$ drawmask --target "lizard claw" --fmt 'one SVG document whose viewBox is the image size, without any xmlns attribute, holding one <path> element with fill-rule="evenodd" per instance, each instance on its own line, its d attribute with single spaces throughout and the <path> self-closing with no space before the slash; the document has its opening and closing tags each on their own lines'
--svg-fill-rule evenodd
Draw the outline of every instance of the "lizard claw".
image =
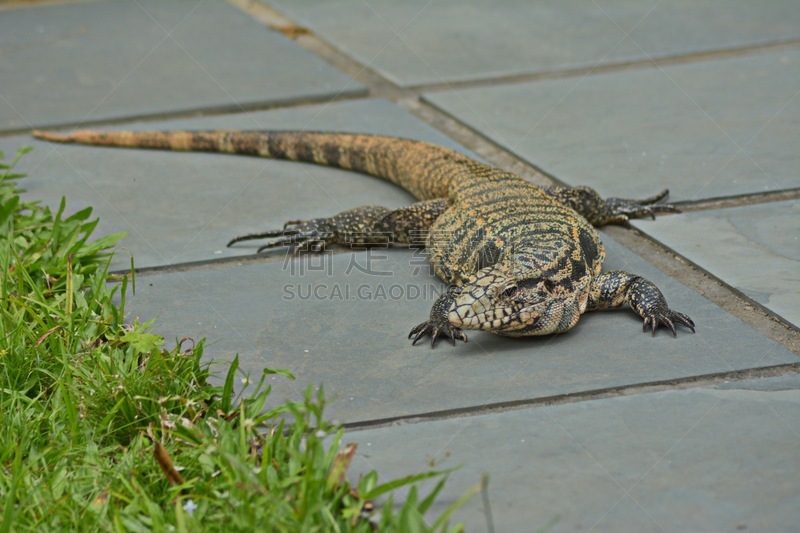
<svg viewBox="0 0 800 533">
<path fill-rule="evenodd" d="M 461 340 L 467 343 L 467 336 L 460 329 L 453 326 L 448 321 L 438 321 L 430 320 L 413 327 L 407 338 L 411 339 L 413 335 L 412 346 L 427 335 L 431 336 L 431 348 L 435 347 L 436 341 L 440 338 L 448 338 L 454 347 L 456 344 L 456 340 Z"/>
<path fill-rule="evenodd" d="M 655 336 L 658 325 L 663 325 L 669 328 L 673 335 L 673 337 L 677 337 L 675 323 L 680 323 L 687 327 L 695 334 L 695 325 L 691 318 L 686 314 L 674 311 L 668 308 L 651 313 L 644 317 L 643 326 L 643 332 L 646 332 L 649 327 L 652 331 L 652 336 Z"/>
<path fill-rule="evenodd" d="M 687 314 L 671 310 L 661 292 L 652 282 L 637 276 L 629 287 L 627 296 L 631 307 L 643 320 L 643 332 L 650 328 L 654 337 L 659 326 L 665 326 L 677 337 L 675 324 L 681 324 L 687 327 L 694 333 L 695 329 L 695 323 Z"/>
<path fill-rule="evenodd" d="M 672 205 L 658 202 L 667 197 L 669 193 L 669 189 L 666 189 L 653 196 L 641 200 L 618 198 L 607 198 L 606 205 L 609 216 L 609 222 L 626 224 L 631 219 L 647 217 L 655 220 L 655 213 L 664 212 L 680 213 L 679 209 Z"/>
<path fill-rule="evenodd" d="M 241 235 L 229 240 L 227 248 L 238 242 L 259 239 L 276 239 L 259 247 L 256 253 L 261 253 L 266 250 L 280 246 L 288 246 L 293 248 L 296 253 L 302 249 L 317 252 L 324 251 L 325 245 L 334 241 L 335 233 L 328 226 L 326 219 L 315 219 L 307 221 L 293 220 L 285 223 L 283 229 Z"/>
</svg>

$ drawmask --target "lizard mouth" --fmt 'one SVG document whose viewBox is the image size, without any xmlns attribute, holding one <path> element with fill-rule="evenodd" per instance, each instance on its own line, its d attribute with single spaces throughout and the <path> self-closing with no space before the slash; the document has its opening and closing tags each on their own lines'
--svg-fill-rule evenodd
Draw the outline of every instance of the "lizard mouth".
<svg viewBox="0 0 800 533">
<path fill-rule="evenodd" d="M 452 326 L 464 329 L 498 332 L 522 328 L 531 325 L 538 319 L 540 314 L 537 310 L 537 304 L 521 308 L 507 307 L 498 307 L 479 313 L 468 311 L 462 316 L 457 308 L 448 313 L 448 320 Z"/>
<path fill-rule="evenodd" d="M 464 287 L 448 314 L 448 320 L 452 326 L 465 329 L 489 331 L 495 333 L 501 333 L 531 327 L 546 310 L 548 303 L 547 295 L 537 288 L 538 280 L 515 280 L 509 277 L 489 272 L 474 281 L 470 286 Z"/>
<path fill-rule="evenodd" d="M 448 320 L 452 326 L 464 329 L 489 331 L 497 334 L 509 336 L 543 335 L 563 332 L 575 326 L 586 306 L 586 296 L 575 296 L 564 298 L 549 298 L 534 302 L 501 305 L 478 312 L 470 306 L 458 306 L 448 313 Z"/>
</svg>

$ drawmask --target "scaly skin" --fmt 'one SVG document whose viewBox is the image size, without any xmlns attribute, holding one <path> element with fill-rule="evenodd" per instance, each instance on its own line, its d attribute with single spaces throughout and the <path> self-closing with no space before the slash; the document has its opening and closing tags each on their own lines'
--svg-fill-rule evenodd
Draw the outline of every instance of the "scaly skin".
<svg viewBox="0 0 800 533">
<path fill-rule="evenodd" d="M 329 244 L 364 245 L 395 243 L 426 246 L 435 273 L 451 286 L 433 305 L 429 319 L 410 330 L 414 343 L 429 335 L 433 347 L 439 338 L 467 340 L 463 330 L 481 330 L 507 336 L 530 336 L 564 332 L 575 326 L 583 312 L 616 308 L 627 303 L 643 320 L 644 330 L 666 326 L 675 335 L 675 324 L 682 324 L 694 332 L 694 323 L 687 315 L 671 310 L 659 288 L 641 277 L 623 271 L 601 272 L 606 250 L 593 226 L 627 223 L 630 218 L 653 217 L 656 212 L 677 211 L 670 205 L 657 203 L 667 195 L 667 191 L 641 201 L 601 197 L 589 187 L 542 189 L 507 171 L 487 166 L 452 150 L 419 141 L 375 135 L 291 131 L 107 132 L 84 130 L 65 135 L 34 131 L 34 137 L 55 142 L 72 142 L 95 145 L 240 154 L 307 162 L 366 173 L 396 183 L 421 201 L 401 209 L 367 206 L 351 209 L 332 217 L 287 222 L 283 229 L 238 236 L 227 245 L 250 239 L 271 238 L 258 252 L 286 244 L 318 250 Z"/>
</svg>

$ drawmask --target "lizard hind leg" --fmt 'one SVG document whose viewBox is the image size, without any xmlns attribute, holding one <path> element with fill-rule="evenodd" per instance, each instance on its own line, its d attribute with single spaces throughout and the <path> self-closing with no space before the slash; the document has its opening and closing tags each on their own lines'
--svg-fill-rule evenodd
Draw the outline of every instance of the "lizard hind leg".
<svg viewBox="0 0 800 533">
<path fill-rule="evenodd" d="M 282 230 L 271 230 L 238 236 L 229 241 L 228 247 L 238 242 L 265 238 L 274 239 L 258 248 L 257 253 L 281 246 L 291 247 L 296 254 L 301 251 L 322 252 L 330 244 L 371 246 L 370 245 L 390 243 L 389 237 L 382 231 L 376 229 L 377 223 L 392 211 L 388 208 L 376 206 L 363 206 L 347 210 L 331 217 L 317 218 L 305 221 L 301 220 L 292 220 L 285 223 Z"/>
<path fill-rule="evenodd" d="M 228 242 L 228 247 L 243 241 L 261 239 L 274 239 L 258 248 L 257 253 L 281 246 L 288 246 L 293 248 L 295 252 L 302 251 L 322 252 L 329 243 L 360 248 L 365 247 L 401 244 L 416 246 L 423 246 L 430 227 L 436 219 L 447 207 L 447 202 L 444 198 L 415 203 L 409 206 L 393 210 L 385 207 L 375 206 L 363 206 L 347 210 L 331 217 L 289 221 L 285 223 L 283 229 L 251 233 L 235 237 Z"/>
<path fill-rule="evenodd" d="M 626 303 L 643 319 L 643 332 L 650 328 L 654 337 L 658 326 L 665 326 L 676 336 L 675 324 L 682 324 L 695 333 L 695 324 L 689 316 L 683 313 L 670 309 L 665 298 L 659 289 L 651 282 L 639 276 L 621 271 L 610 271 L 600 275 L 593 280 L 591 285 L 587 310 L 599 310 L 616 308 Z"/>
<path fill-rule="evenodd" d="M 630 220 L 647 217 L 655 220 L 656 213 L 680 213 L 679 209 L 669 203 L 660 203 L 670 194 L 667 188 L 654 195 L 644 199 L 608 198 L 602 198 L 593 188 L 583 186 L 568 188 L 554 187 L 546 188 L 545 192 L 563 204 L 572 208 L 582 215 L 594 226 L 601 226 L 611 224 L 627 225 Z"/>
</svg>

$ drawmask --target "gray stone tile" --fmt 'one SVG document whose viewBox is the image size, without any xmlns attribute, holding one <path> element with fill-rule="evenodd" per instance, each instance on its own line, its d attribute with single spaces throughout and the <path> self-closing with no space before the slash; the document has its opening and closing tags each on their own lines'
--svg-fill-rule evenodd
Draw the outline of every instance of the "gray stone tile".
<svg viewBox="0 0 800 533">
<path fill-rule="evenodd" d="M 780 379 L 792 385 L 773 391 L 768 379 L 756 389 L 721 387 L 646 394 L 346 433 L 344 441 L 358 443 L 358 451 L 350 472 L 351 478 L 375 468 L 385 480 L 425 470 L 432 459 L 440 469 L 461 465 L 450 477 L 432 512 L 435 516 L 488 472 L 490 477 L 489 496 L 496 531 L 536 531 L 555 520 L 553 531 L 794 531 L 800 518 L 800 449 L 796 444 L 800 435 L 800 378 L 796 375 Z M 456 513 L 455 519 L 465 521 L 467 531 L 486 531 L 486 521 L 479 495 Z"/>
<path fill-rule="evenodd" d="M 442 284 L 406 249 L 333 254 L 326 263 L 284 263 L 278 250 L 278 261 L 244 265 L 231 265 L 139 277 L 136 296 L 129 298 L 128 310 L 131 316 L 158 317 L 159 331 L 169 337 L 208 337 L 207 357 L 230 361 L 238 352 L 242 367 L 256 378 L 264 367 L 289 369 L 299 378 L 291 384 L 279 377 L 274 380 L 276 399 L 299 396 L 308 385 L 323 385 L 330 400 L 329 416 L 352 422 L 534 398 L 794 362 L 799 358 L 649 265 L 608 238 L 608 267 L 639 273 L 659 285 L 673 307 L 691 315 L 697 324 L 697 334 L 681 328 L 676 339 L 662 329 L 655 338 L 642 332 L 640 319 L 629 310 L 585 315 L 578 326 L 565 335 L 512 340 L 481 332 L 469 332 L 469 342 L 455 347 L 442 342 L 433 350 L 426 344 L 412 346 L 406 337 L 411 327 L 425 320 Z"/>
<path fill-rule="evenodd" d="M 793 0 L 773 1 L 756 5 L 746 0 L 715 0 L 699 3 L 688 0 L 603 0 L 587 5 L 554 0 L 535 2 L 512 0 L 442 0 L 372 1 L 350 0 L 337 2 L 273 0 L 272 4 L 361 62 L 370 66 L 389 79 L 404 86 L 585 67 L 737 47 L 800 37 L 800 10 Z"/>
<path fill-rule="evenodd" d="M 362 86 L 276 32 L 269 30 L 225 2 L 139 0 L 135 1 L 99 1 L 3 10 L 0 16 L 0 130 L 19 129 L 37 125 L 87 122 L 105 119 L 208 108 L 237 108 L 258 103 L 286 102 L 363 91 Z"/>
<path fill-rule="evenodd" d="M 800 326 L 800 200 L 789 201 L 689 213 L 659 219 L 653 224 L 634 223 L 666 245 L 790 322 Z"/>
<path fill-rule="evenodd" d="M 57 206 L 62 196 L 67 196 L 69 213 L 91 205 L 101 220 L 98 235 L 127 230 L 128 236 L 113 264 L 114 268 L 128 268 L 128 252 L 132 252 L 139 267 L 205 260 L 253 253 L 255 247 L 245 244 L 229 249 L 224 246 L 234 235 L 281 227 L 284 221 L 331 215 L 351 207 L 374 204 L 397 207 L 411 203 L 414 198 L 395 186 L 360 174 L 296 163 L 198 153 L 172 153 L 51 144 L 35 141 L 28 136 L 0 138 L 0 149 L 10 157 L 19 146 L 32 145 L 36 150 L 23 158 L 18 168 L 29 175 L 23 183 L 30 198 L 40 199 L 49 205 Z M 294 128 L 392 134 L 429 141 L 459 149 L 453 141 L 396 106 L 381 100 L 364 100 L 272 111 L 116 126 L 109 129 L 267 129 Z"/>
<path fill-rule="evenodd" d="M 800 79 L 800 51 L 785 51 L 733 59 L 588 76 L 427 94 L 429 101 L 566 183 L 591 185 L 607 196 L 642 196 L 669 186 L 673 199 L 686 200 L 725 196 L 797 187 L 800 168 L 800 104 L 796 92 Z"/>
</svg>

